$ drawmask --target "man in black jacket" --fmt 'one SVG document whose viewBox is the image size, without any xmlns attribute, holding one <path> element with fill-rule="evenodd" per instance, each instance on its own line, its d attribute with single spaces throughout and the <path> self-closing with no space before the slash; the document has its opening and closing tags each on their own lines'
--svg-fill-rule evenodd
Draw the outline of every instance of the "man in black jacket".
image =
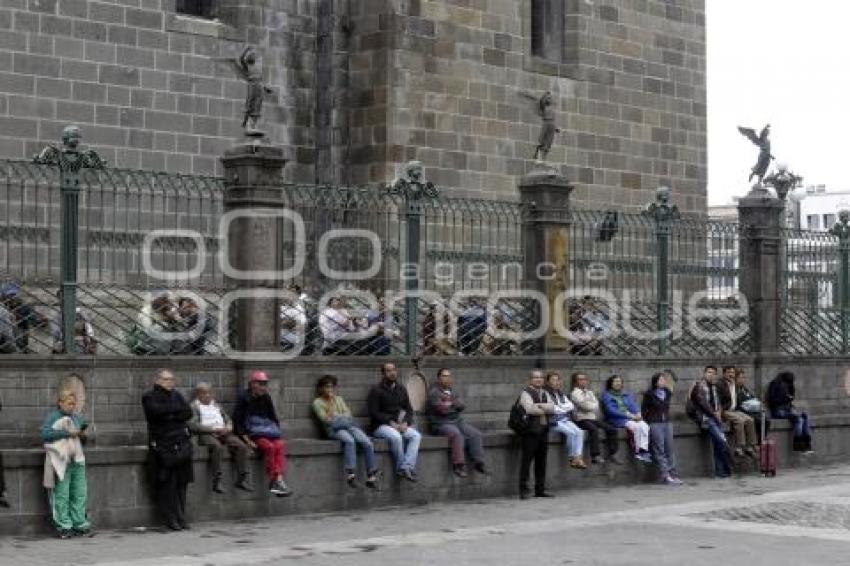
<svg viewBox="0 0 850 566">
<path fill-rule="evenodd" d="M 249 388 L 238 397 L 233 416 L 234 432 L 251 448 L 258 451 L 262 454 L 269 483 L 269 492 L 278 497 L 286 497 L 291 495 L 292 491 L 284 481 L 287 463 L 286 456 L 286 446 L 281 436 L 280 423 L 272 399 L 268 392 L 269 379 L 265 372 L 253 369 L 249 378 Z"/>
<path fill-rule="evenodd" d="M 187 423 L 192 417 L 191 408 L 180 392 L 175 390 L 175 381 L 173 373 L 166 369 L 160 369 L 153 389 L 143 395 L 142 402 L 149 433 L 150 452 L 155 476 L 155 487 L 157 504 L 164 517 L 168 528 L 175 531 L 189 528 L 185 516 L 187 486 L 193 479 L 191 439 Z"/>
<path fill-rule="evenodd" d="M 731 457 L 727 441 L 722 428 L 721 414 L 722 408 L 719 393 L 716 386 L 717 370 L 716 366 L 705 366 L 703 378 L 695 383 L 690 392 L 689 398 L 690 414 L 700 427 L 709 434 L 714 455 L 715 478 L 728 478 L 731 474 Z"/>
<path fill-rule="evenodd" d="M 413 412 L 406 388 L 396 382 L 398 373 L 395 364 L 387 362 L 381 366 L 382 381 L 371 388 L 367 400 L 368 410 L 371 422 L 370 427 L 373 436 L 387 441 L 394 460 L 397 474 L 410 481 L 416 481 L 415 469 L 421 437 L 420 433 L 413 427 Z"/>
</svg>

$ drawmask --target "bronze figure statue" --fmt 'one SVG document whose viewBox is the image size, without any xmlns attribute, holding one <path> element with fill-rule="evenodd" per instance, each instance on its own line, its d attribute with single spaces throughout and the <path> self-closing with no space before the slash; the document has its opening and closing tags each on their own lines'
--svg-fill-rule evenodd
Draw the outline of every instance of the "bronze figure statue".
<svg viewBox="0 0 850 566">
<path fill-rule="evenodd" d="M 758 182 L 761 184 L 770 164 L 771 160 L 775 159 L 771 152 L 771 147 L 769 138 L 770 126 L 768 123 L 761 131 L 761 133 L 757 136 L 754 129 L 750 128 L 738 127 L 739 132 L 746 137 L 760 149 L 757 162 L 753 168 L 748 181 L 751 181 L 754 176 L 758 177 Z"/>
<path fill-rule="evenodd" d="M 562 131 L 555 125 L 555 111 L 553 107 L 554 101 L 551 91 L 547 91 L 538 99 L 529 93 L 521 92 L 520 95 L 535 101 L 537 105 L 537 111 L 542 120 L 542 128 L 538 139 L 538 143 L 533 158 L 537 160 L 545 161 L 554 141 L 555 134 Z"/>
<path fill-rule="evenodd" d="M 250 120 L 251 124 L 251 130 L 257 130 L 257 124 L 261 116 L 264 96 L 268 94 L 273 94 L 274 90 L 263 84 L 262 70 L 256 64 L 256 53 L 252 47 L 247 46 L 236 61 L 236 66 L 241 76 L 247 83 L 247 88 L 242 127 L 245 128 Z"/>
</svg>

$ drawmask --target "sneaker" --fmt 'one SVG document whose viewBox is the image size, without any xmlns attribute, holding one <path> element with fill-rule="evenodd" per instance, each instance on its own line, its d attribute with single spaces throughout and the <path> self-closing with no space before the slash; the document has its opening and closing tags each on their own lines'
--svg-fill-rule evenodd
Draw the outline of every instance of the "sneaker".
<svg viewBox="0 0 850 566">
<path fill-rule="evenodd" d="M 600 455 L 596 455 L 591 458 L 592 465 L 593 464 L 603 464 L 607 461 Z"/>
<path fill-rule="evenodd" d="M 235 488 L 248 492 L 253 492 L 254 488 L 250 480 L 250 475 L 246 473 L 240 475 L 235 485 Z"/>
<path fill-rule="evenodd" d="M 93 537 L 94 535 L 90 528 L 83 528 L 79 529 L 75 528 L 72 529 L 73 535 L 77 537 L 88 538 Z"/>
<path fill-rule="evenodd" d="M 682 485 L 683 482 L 672 476 L 666 476 L 668 477 L 663 478 L 662 483 L 666 484 L 667 485 L 677 486 Z"/>
<path fill-rule="evenodd" d="M 570 468 L 581 469 L 586 469 L 588 465 L 586 465 L 581 457 L 579 457 L 570 459 L 569 464 Z"/>
<path fill-rule="evenodd" d="M 57 533 L 58 538 L 64 540 L 71 539 L 74 535 L 72 530 L 68 529 L 60 529 Z"/>
<path fill-rule="evenodd" d="M 492 474 L 491 473 L 487 468 L 484 463 L 485 462 L 478 462 L 474 464 L 474 469 L 479 473 L 486 476 L 490 476 Z"/>
<path fill-rule="evenodd" d="M 457 476 L 461 478 L 464 478 L 468 476 L 468 475 L 463 464 L 458 464 L 453 466 L 453 473 Z"/>
<path fill-rule="evenodd" d="M 744 449 L 744 451 L 746 455 L 754 460 L 758 460 L 758 456 L 756 452 L 756 448 L 751 446 Z"/>
<path fill-rule="evenodd" d="M 346 481 L 351 488 L 355 488 L 359 487 L 356 476 L 356 474 L 352 473 L 348 473 L 346 477 Z"/>
<path fill-rule="evenodd" d="M 374 489 L 378 489 L 378 471 L 373 471 L 367 474 L 367 478 L 365 484 L 368 488 Z"/>
<path fill-rule="evenodd" d="M 221 494 L 225 493 L 221 476 L 218 476 L 213 479 L 212 487 L 212 491 L 216 493 Z"/>
<path fill-rule="evenodd" d="M 271 481 L 269 488 L 269 492 L 278 497 L 286 497 L 292 495 L 292 491 L 288 487 L 282 479 L 278 481 Z"/>
<path fill-rule="evenodd" d="M 651 463 L 651 456 L 647 453 L 638 453 L 634 456 L 636 460 L 646 463 Z"/>
<path fill-rule="evenodd" d="M 398 476 L 415 483 L 417 479 L 414 473 L 408 469 L 400 470 L 397 474 Z"/>
</svg>

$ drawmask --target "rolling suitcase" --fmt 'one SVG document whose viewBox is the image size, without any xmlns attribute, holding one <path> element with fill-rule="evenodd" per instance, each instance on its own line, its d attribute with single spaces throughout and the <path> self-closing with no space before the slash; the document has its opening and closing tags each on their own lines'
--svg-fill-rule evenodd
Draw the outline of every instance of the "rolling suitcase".
<svg viewBox="0 0 850 566">
<path fill-rule="evenodd" d="M 761 423 L 763 432 L 761 445 L 759 451 L 759 459 L 760 471 L 764 477 L 776 477 L 778 455 L 776 441 L 768 438 L 765 429 L 766 412 L 762 411 L 761 417 L 762 421 Z"/>
</svg>

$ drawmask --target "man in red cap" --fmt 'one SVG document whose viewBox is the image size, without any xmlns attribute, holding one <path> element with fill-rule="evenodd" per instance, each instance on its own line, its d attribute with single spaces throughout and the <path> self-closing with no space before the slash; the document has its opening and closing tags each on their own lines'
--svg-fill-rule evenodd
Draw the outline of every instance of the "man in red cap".
<svg viewBox="0 0 850 566">
<path fill-rule="evenodd" d="M 262 453 L 269 482 L 269 492 L 279 497 L 290 496 L 292 492 L 283 481 L 286 467 L 285 444 L 281 437 L 281 427 L 271 397 L 268 392 L 268 376 L 262 370 L 254 370 L 249 373 L 249 388 L 238 398 L 233 417 L 234 431 L 253 449 L 258 450 Z"/>
</svg>

